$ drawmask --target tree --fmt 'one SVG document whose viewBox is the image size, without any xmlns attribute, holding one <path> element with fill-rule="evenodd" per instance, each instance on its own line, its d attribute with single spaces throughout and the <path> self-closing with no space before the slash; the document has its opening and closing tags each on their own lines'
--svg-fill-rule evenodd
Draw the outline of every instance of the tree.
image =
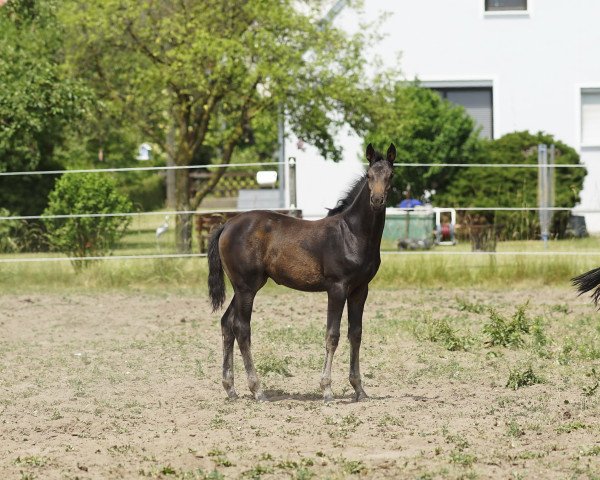
<svg viewBox="0 0 600 480">
<path fill-rule="evenodd" d="M 470 163 L 480 147 L 478 132 L 472 119 L 462 107 L 453 104 L 441 98 L 437 92 L 411 84 L 396 82 L 391 78 L 381 77 L 370 104 L 372 121 L 367 127 L 368 133 L 365 142 L 383 145 L 390 141 L 395 143 L 397 150 L 397 163 Z M 395 171 L 394 188 L 388 198 L 388 204 L 395 205 L 400 200 L 402 192 L 409 186 L 413 196 L 419 197 L 428 189 L 440 190 L 450 183 L 457 170 L 453 167 L 435 167 L 398 167 Z"/>
<path fill-rule="evenodd" d="M 137 0 L 70 0 L 64 7 L 63 18 L 69 30 L 70 61 L 82 75 L 88 72 L 90 84 L 97 86 L 102 99 L 122 105 L 121 111 L 137 111 L 137 120 L 153 141 L 173 159 L 175 165 L 187 166 L 194 162 L 228 164 L 255 129 L 283 113 L 296 134 L 317 147 L 325 157 L 336 160 L 341 155 L 334 143 L 334 130 L 347 119 L 359 118 L 355 92 L 364 81 L 363 34 L 352 37 L 319 21 L 318 2 L 285 0 L 266 0 L 262 1 L 184 0 L 177 2 Z M 177 210 L 195 209 L 204 196 L 214 188 L 226 169 L 214 169 L 210 179 L 190 199 L 188 171 L 176 170 Z M 180 252 L 189 250 L 191 243 L 190 218 L 184 216 L 177 219 L 176 235 Z"/>
<path fill-rule="evenodd" d="M 90 94 L 79 82 L 68 77 L 61 71 L 60 41 L 60 29 L 54 14 L 54 2 L 39 2 L 32 0 L 12 0 L 0 8 L 0 74 L 2 84 L 0 91 L 0 171 L 12 170 L 61 169 L 56 159 L 56 150 L 62 143 L 69 126 L 84 115 Z M 12 212 L 24 214 L 40 214 L 45 205 L 47 194 L 52 188 L 54 177 L 0 177 L 0 203 Z"/>
<path fill-rule="evenodd" d="M 538 203 L 537 195 L 538 179 L 538 172 L 536 168 L 457 168 L 451 182 L 440 188 L 435 197 L 437 205 L 471 207 L 536 207 Z M 579 156 L 575 150 L 552 136 L 541 131 L 535 134 L 525 131 L 507 134 L 496 140 L 484 142 L 483 147 L 474 160 L 478 163 L 507 164 L 537 164 L 537 148 L 538 144 L 555 145 L 555 164 L 579 164 Z M 534 211 L 501 212 L 487 211 L 480 214 L 487 222 L 501 225 L 505 235 L 511 238 L 532 238 L 539 233 L 538 213 Z M 579 200 L 579 194 L 583 186 L 583 181 L 586 173 L 584 168 L 555 168 L 555 207 L 573 208 Z M 552 231 L 555 235 L 563 236 L 570 212 L 554 212 Z"/>
</svg>

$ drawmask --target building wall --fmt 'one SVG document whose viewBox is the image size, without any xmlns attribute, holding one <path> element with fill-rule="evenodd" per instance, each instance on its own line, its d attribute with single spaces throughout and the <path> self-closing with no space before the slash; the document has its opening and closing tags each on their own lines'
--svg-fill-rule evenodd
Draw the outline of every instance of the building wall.
<svg viewBox="0 0 600 480">
<path fill-rule="evenodd" d="M 376 23 L 378 32 L 385 37 L 375 45 L 369 56 L 379 56 L 387 66 L 400 66 L 405 79 L 419 78 L 424 84 L 441 85 L 453 82 L 457 85 L 492 85 L 494 98 L 494 138 L 518 130 L 545 131 L 579 150 L 588 170 L 581 208 L 600 209 L 600 148 L 582 148 L 580 144 L 580 87 L 600 87 L 600 58 L 597 53 L 600 42 L 600 0 L 579 0 L 572 2 L 561 0 L 529 0 L 527 13 L 484 13 L 484 0 L 393 0 L 366 0 L 361 14 L 347 8 L 336 18 L 336 24 L 349 31 L 357 31 L 361 22 Z M 600 214 L 587 215 L 588 229 L 600 232 Z M 307 186 L 298 185 L 299 201 L 310 192 Z M 357 149 L 353 148 L 347 153 L 356 161 Z"/>
</svg>

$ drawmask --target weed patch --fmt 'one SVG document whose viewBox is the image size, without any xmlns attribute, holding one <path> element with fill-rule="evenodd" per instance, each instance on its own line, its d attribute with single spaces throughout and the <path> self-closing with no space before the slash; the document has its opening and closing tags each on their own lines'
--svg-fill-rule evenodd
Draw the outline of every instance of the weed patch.
<svg viewBox="0 0 600 480">
<path fill-rule="evenodd" d="M 534 372 L 531 366 L 527 366 L 523 371 L 517 368 L 510 370 L 509 376 L 506 387 L 516 390 L 522 387 L 531 386 L 537 384 L 544 383 L 544 379 L 543 379 Z"/>
<path fill-rule="evenodd" d="M 286 377 L 291 377 L 292 375 L 289 368 L 291 360 L 291 358 L 289 357 L 280 358 L 273 355 L 269 354 L 260 359 L 257 363 L 256 367 L 259 373 L 264 374 L 262 375 L 273 374 L 280 375 Z"/>
<path fill-rule="evenodd" d="M 486 312 L 489 308 L 485 304 L 479 303 L 474 303 L 470 302 L 464 298 L 456 297 L 457 308 L 461 311 L 465 311 L 470 313 L 481 314 Z"/>
<path fill-rule="evenodd" d="M 470 467 L 477 461 L 477 457 L 475 455 L 471 454 L 459 450 L 451 452 L 450 457 L 450 462 L 459 465 L 463 467 Z"/>
<path fill-rule="evenodd" d="M 561 425 L 555 429 L 559 433 L 570 433 L 578 430 L 585 429 L 589 428 L 589 426 L 579 421 L 574 421 L 563 425 Z"/>
<path fill-rule="evenodd" d="M 589 397 L 594 395 L 598 390 L 600 386 L 600 375 L 596 371 L 593 366 L 590 373 L 587 373 L 586 376 L 591 377 L 593 382 L 591 385 L 586 386 L 582 387 L 582 391 L 583 395 Z"/>
<path fill-rule="evenodd" d="M 494 309 L 490 309 L 490 320 L 483 328 L 483 332 L 488 335 L 489 339 L 486 343 L 487 346 L 497 346 L 518 348 L 524 345 L 522 334 L 531 332 L 531 324 L 526 315 L 526 310 L 528 306 L 528 302 L 518 307 L 511 319 L 505 318 Z"/>
<path fill-rule="evenodd" d="M 450 351 L 466 351 L 470 345 L 471 342 L 469 338 L 459 335 L 450 325 L 446 319 L 430 319 L 425 322 L 424 331 L 415 328 L 415 335 L 418 339 L 430 341 L 436 343 L 440 343 L 445 348 Z"/>
</svg>

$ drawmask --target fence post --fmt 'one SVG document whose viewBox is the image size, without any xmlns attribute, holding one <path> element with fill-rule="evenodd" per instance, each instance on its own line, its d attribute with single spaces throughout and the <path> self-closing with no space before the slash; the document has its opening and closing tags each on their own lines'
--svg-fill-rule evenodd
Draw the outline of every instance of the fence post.
<svg viewBox="0 0 600 480">
<path fill-rule="evenodd" d="M 286 187 L 285 168 L 285 119 L 282 107 L 280 106 L 277 123 L 278 129 L 278 161 L 279 197 L 279 207 L 281 208 L 285 207 L 285 193 L 287 186 Z"/>
<path fill-rule="evenodd" d="M 288 163 L 289 167 L 289 176 L 288 180 L 289 180 L 288 186 L 289 190 L 289 200 L 290 204 L 288 208 L 293 209 L 297 208 L 296 187 L 296 157 L 289 157 Z"/>
<path fill-rule="evenodd" d="M 550 225 L 553 212 L 549 209 L 553 207 L 554 199 L 554 164 L 555 150 L 554 145 L 550 145 L 550 156 L 548 156 L 548 147 L 544 144 L 538 144 L 538 201 L 541 236 L 544 243 L 544 247 L 547 248 L 550 234 Z"/>
</svg>

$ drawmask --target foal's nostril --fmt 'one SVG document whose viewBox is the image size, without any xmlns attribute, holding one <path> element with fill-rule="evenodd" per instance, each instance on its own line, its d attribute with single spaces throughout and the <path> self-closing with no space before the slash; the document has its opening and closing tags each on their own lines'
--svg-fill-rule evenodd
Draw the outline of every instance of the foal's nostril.
<svg viewBox="0 0 600 480">
<path fill-rule="evenodd" d="M 383 197 L 372 197 L 371 200 L 372 205 L 375 207 L 380 207 L 383 205 L 384 201 Z"/>
</svg>

